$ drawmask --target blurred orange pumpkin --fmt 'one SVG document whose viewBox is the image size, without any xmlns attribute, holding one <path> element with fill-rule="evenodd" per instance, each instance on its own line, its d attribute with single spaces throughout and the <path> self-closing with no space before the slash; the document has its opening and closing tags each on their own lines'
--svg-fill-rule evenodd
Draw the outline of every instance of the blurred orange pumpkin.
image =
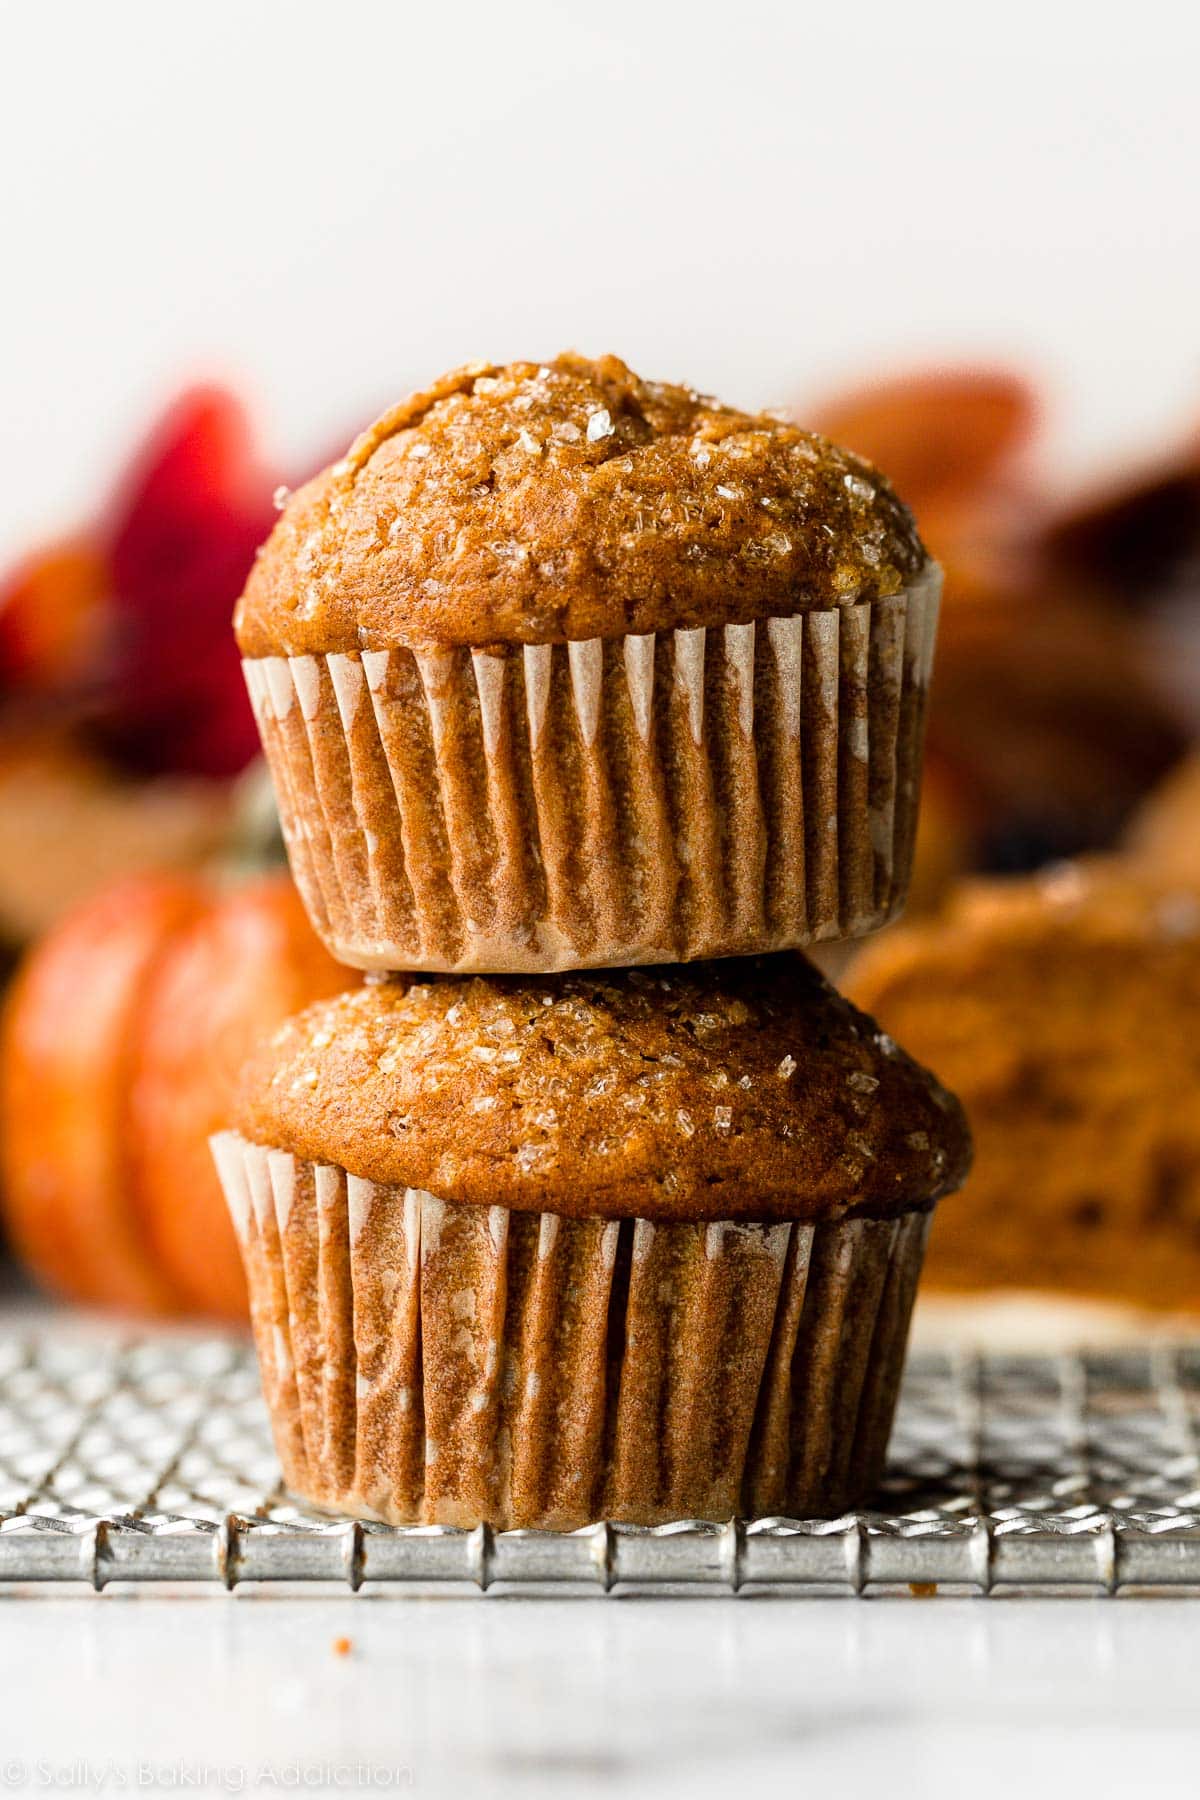
<svg viewBox="0 0 1200 1800">
<path fill-rule="evenodd" d="M 41 1282 L 67 1297 L 96 1304 L 170 1315 L 198 1312 L 236 1320 L 246 1316 L 246 1300 L 237 1245 L 209 1159 L 206 1137 L 222 1123 L 238 1067 L 255 1041 L 300 1007 L 341 990 L 354 978 L 318 944 L 287 876 L 274 874 L 231 888 L 199 876 L 144 876 L 104 890 L 70 913 L 31 953 L 10 990 L 0 1030 L 0 1171 L 4 1214 L 13 1246 Z"/>
</svg>

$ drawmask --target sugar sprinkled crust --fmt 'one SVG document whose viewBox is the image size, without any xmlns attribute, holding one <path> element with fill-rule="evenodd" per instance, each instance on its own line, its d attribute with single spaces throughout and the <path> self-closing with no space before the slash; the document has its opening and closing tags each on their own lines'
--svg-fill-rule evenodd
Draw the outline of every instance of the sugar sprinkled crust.
<svg viewBox="0 0 1200 1800">
<path fill-rule="evenodd" d="M 929 1203 L 960 1184 L 969 1160 L 969 1140 L 959 1103 L 796 955 L 565 977 L 548 984 L 504 978 L 392 980 L 364 987 L 302 1013 L 265 1045 L 244 1074 L 234 1125 L 249 1139 L 374 1180 L 429 1191 L 445 1199 L 576 1216 L 638 1216 L 653 1219 L 836 1219 L 858 1210 L 879 1216 Z"/>
<path fill-rule="evenodd" d="M 927 561 L 910 514 L 871 464 L 776 416 L 746 414 L 679 386 L 642 381 L 618 359 L 562 355 L 550 364 L 468 365 L 404 401 L 359 437 L 348 454 L 290 497 L 250 576 L 235 621 L 245 655 L 341 653 L 438 644 L 541 643 L 734 623 L 894 595 Z"/>
</svg>

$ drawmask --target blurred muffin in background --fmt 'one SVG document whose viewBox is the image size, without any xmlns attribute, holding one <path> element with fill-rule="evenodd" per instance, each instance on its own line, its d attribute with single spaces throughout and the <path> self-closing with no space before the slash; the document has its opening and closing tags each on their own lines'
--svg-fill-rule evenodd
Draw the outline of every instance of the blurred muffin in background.
<svg viewBox="0 0 1200 1800">
<path fill-rule="evenodd" d="M 847 992 L 961 1093 L 977 1146 L 974 1169 L 957 1204 L 936 1222 L 927 1263 L 928 1285 L 952 1289 L 1039 1288 L 1154 1308 L 1200 1310 L 1200 894 L 1115 859 L 1059 866 L 1032 880 L 965 883 L 936 918 L 896 928 L 862 950 L 846 981 Z"/>
<path fill-rule="evenodd" d="M 1200 751 L 1193 751 L 1144 802 L 1130 821 L 1123 843 L 1128 856 L 1163 878 L 1200 890 Z"/>
</svg>

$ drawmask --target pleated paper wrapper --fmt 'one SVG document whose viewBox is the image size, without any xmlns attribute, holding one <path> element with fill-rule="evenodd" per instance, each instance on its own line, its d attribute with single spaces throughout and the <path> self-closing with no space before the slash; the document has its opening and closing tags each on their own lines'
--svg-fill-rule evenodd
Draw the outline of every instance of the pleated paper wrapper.
<svg viewBox="0 0 1200 1800">
<path fill-rule="evenodd" d="M 900 910 L 909 884 L 918 805 L 922 740 L 942 576 L 935 565 L 896 597 L 743 625 L 500 649 L 451 648 L 251 659 L 243 666 L 276 788 L 292 869 L 315 927 L 335 957 L 357 968 L 530 973 L 753 953 L 870 933 Z"/>
<path fill-rule="evenodd" d="M 262 1379 L 287 1487 L 321 1508 L 397 1523 L 574 1529 L 602 1517 L 648 1525 L 679 1518 L 836 1516 L 873 1491 L 883 1467 L 929 1218 L 928 1211 L 815 1225 L 582 1219 L 450 1203 L 419 1191 L 379 1185 L 248 1142 L 231 1131 L 213 1139 L 214 1154 L 244 1252 Z"/>
</svg>

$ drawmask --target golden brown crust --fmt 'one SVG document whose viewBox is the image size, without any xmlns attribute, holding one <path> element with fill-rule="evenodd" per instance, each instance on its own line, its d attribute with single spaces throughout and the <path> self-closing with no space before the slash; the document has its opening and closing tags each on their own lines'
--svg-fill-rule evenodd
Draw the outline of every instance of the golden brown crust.
<svg viewBox="0 0 1200 1800">
<path fill-rule="evenodd" d="M 594 361 L 566 354 L 550 364 L 468 365 L 400 404 L 359 437 L 347 455 L 292 496 L 251 574 L 234 623 L 245 655 L 336 653 L 448 644 L 543 643 L 749 621 L 896 594 L 927 562 L 910 514 L 877 471 L 860 458 L 773 416 L 745 414 L 684 388 L 642 381 L 614 356 Z"/>
<path fill-rule="evenodd" d="M 244 1074 L 233 1124 L 248 1139 L 373 1180 L 428 1191 L 444 1199 L 566 1215 L 668 1219 L 837 1219 L 857 1210 L 880 1217 L 930 1203 L 962 1182 L 970 1143 L 958 1102 L 834 991 L 802 956 L 785 956 L 574 977 L 544 983 L 503 978 L 396 980 L 369 986 L 306 1010 L 264 1046 Z"/>
<path fill-rule="evenodd" d="M 1036 878 L 966 884 L 942 916 L 886 933 L 854 960 L 847 990 L 956 1085 L 971 1118 L 977 1157 L 963 1196 L 934 1222 L 926 1273 L 935 1285 L 963 1288 L 1004 1286 L 1056 1288 L 1161 1307 L 1194 1307 L 1200 1290 L 1200 1134 L 1195 1097 L 1200 1081 L 1200 896 L 1118 858 L 1056 867 Z"/>
</svg>

